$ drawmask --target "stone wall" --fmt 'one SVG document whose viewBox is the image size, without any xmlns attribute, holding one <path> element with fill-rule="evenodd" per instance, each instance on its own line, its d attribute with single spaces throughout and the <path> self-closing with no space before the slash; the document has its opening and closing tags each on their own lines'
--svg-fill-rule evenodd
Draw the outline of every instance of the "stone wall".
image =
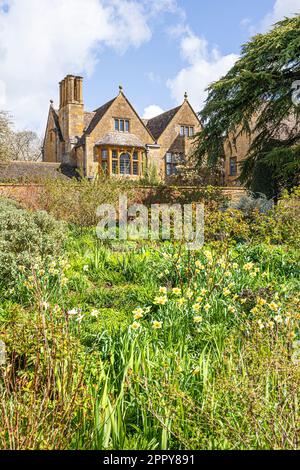
<svg viewBox="0 0 300 470">
<path fill-rule="evenodd" d="M 31 208 L 36 209 L 39 207 L 39 198 L 43 189 L 43 184 L 36 184 L 32 183 L 28 184 L 0 184 L 0 196 L 11 198 Z M 156 202 L 167 202 L 165 201 L 159 201 L 161 188 L 153 186 L 155 187 L 138 187 L 135 189 L 136 193 L 136 199 L 134 196 L 135 201 L 140 203 L 145 202 L 155 203 Z M 247 191 L 243 188 L 232 187 L 230 188 L 222 188 L 221 190 L 223 195 L 234 201 L 239 200 L 242 196 L 247 194 Z M 173 195 L 177 195 L 179 200 L 182 195 L 190 193 L 195 194 L 205 189 L 200 187 L 168 187 Z"/>
<path fill-rule="evenodd" d="M 161 147 L 159 152 L 158 175 L 163 179 L 165 179 L 165 156 L 167 152 L 182 153 L 188 156 L 190 154 L 193 147 L 193 143 L 194 139 L 188 137 L 180 136 L 180 126 L 183 125 L 194 126 L 195 133 L 200 132 L 200 123 L 187 101 L 185 101 L 182 106 L 161 135 L 158 140 L 158 143 Z"/>
</svg>

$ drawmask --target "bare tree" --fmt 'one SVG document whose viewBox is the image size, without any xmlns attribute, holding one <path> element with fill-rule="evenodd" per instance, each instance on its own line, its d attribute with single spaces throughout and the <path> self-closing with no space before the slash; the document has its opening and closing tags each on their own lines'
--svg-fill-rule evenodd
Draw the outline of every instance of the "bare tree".
<svg viewBox="0 0 300 470">
<path fill-rule="evenodd" d="M 7 112 L 3 111 L 0 110 L 0 161 L 6 161 L 11 159 L 10 149 L 11 129 L 11 120 L 10 116 Z"/>
<path fill-rule="evenodd" d="M 41 139 L 35 132 L 31 131 L 21 131 L 19 132 L 13 132 L 11 143 L 11 152 L 13 160 L 28 161 L 37 161 L 41 160 L 41 155 L 42 143 Z"/>
<path fill-rule="evenodd" d="M 18 160 L 19 161 L 38 161 L 41 159 L 42 151 L 42 140 L 34 131 L 14 131 L 12 127 L 11 117 L 6 111 L 0 111 L 0 161 Z"/>
</svg>

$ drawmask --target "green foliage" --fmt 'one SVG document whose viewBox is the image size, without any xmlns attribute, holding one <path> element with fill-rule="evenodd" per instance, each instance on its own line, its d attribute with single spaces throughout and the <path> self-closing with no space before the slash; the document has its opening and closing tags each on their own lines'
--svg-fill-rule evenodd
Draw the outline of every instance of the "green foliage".
<svg viewBox="0 0 300 470">
<path fill-rule="evenodd" d="M 213 165 L 224 156 L 224 142 L 230 142 L 235 148 L 235 138 L 244 133 L 253 137 L 252 144 L 242 169 L 242 181 L 257 186 L 253 179 L 257 172 L 256 164 L 260 162 L 269 168 L 269 172 L 274 184 L 273 190 L 276 195 L 282 187 L 289 187 L 299 182 L 299 124 L 300 108 L 294 104 L 292 99 L 293 83 L 300 78 L 299 50 L 300 40 L 300 15 L 278 22 L 273 29 L 265 34 L 258 34 L 242 47 L 241 57 L 224 77 L 210 85 L 208 98 L 205 106 L 200 115 L 204 126 L 198 137 L 196 154 L 199 165 L 208 159 L 208 163 Z M 270 191 L 270 184 L 267 189 L 269 197 L 275 196 Z"/>
<path fill-rule="evenodd" d="M 6 345 L 6 363 L 0 366 L 0 448 L 5 449 L 176 449 L 299 449 L 300 350 L 299 307 L 300 270 L 299 258 L 299 188 L 289 193 L 284 193 L 277 206 L 267 211 L 259 211 L 252 199 L 243 212 L 210 200 L 206 216 L 206 243 L 202 249 L 191 252 L 180 242 L 119 242 L 107 244 L 96 239 L 95 228 L 71 226 L 61 257 L 52 252 L 52 259 L 40 266 L 27 267 L 17 272 L 14 291 L 6 293 L 0 300 L 0 338 Z M 31 223 L 19 224 L 19 214 L 26 212 L 13 203 L 3 202 L 3 212 L 12 214 L 24 233 Z M 29 221 L 38 213 L 26 213 Z M 34 238 L 33 245 L 41 246 Z"/>
<path fill-rule="evenodd" d="M 2 288 L 12 287 L 17 281 L 20 266 L 30 269 L 34 264 L 41 265 L 47 260 L 58 254 L 65 236 L 67 228 L 45 212 L 39 211 L 31 213 L 23 209 L 13 202 L 0 198 L 0 284 Z"/>
<path fill-rule="evenodd" d="M 92 226 L 96 225 L 98 221 L 96 211 L 99 205 L 104 204 L 110 204 L 117 205 L 119 194 L 125 193 L 130 199 L 132 184 L 130 181 L 103 177 L 99 177 L 92 181 L 87 180 L 86 178 L 79 181 L 75 178 L 67 180 L 49 180 L 45 182 L 40 199 L 40 206 L 48 212 L 57 218 L 77 225 L 81 227 Z"/>
</svg>

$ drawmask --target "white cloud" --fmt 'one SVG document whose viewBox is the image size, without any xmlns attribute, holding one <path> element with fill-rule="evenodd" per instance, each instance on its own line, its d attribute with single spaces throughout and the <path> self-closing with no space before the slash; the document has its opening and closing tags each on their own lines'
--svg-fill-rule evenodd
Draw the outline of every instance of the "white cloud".
<svg viewBox="0 0 300 470">
<path fill-rule="evenodd" d="M 273 7 L 272 11 L 266 15 L 259 26 L 259 30 L 263 32 L 269 30 L 272 25 L 277 22 L 281 20 L 285 17 L 290 17 L 295 14 L 300 12 L 300 0 L 276 0 Z"/>
<path fill-rule="evenodd" d="M 240 56 L 233 54 L 222 55 L 216 48 L 210 49 L 206 39 L 195 35 L 185 23 L 180 23 L 174 27 L 169 29 L 169 34 L 175 39 L 180 39 L 180 54 L 187 63 L 187 66 L 181 69 L 174 78 L 168 79 L 167 84 L 177 105 L 183 101 L 184 91 L 188 92 L 190 101 L 197 111 L 201 109 L 207 97 L 206 89 L 209 84 L 225 75 Z M 284 18 L 300 12 L 300 0 L 275 0 L 272 11 L 268 13 L 258 25 L 254 26 L 249 18 L 245 18 L 240 22 L 240 26 L 247 29 L 250 34 L 252 35 L 258 32 L 265 32 L 276 22 Z"/>
<path fill-rule="evenodd" d="M 144 119 L 150 119 L 164 112 L 162 108 L 161 108 L 157 105 L 150 105 L 144 109 L 143 116 Z"/>
<path fill-rule="evenodd" d="M 58 82 L 68 73 L 91 74 L 104 47 L 111 47 L 119 53 L 124 53 L 129 47 L 138 47 L 151 38 L 150 19 L 164 9 L 170 12 L 175 8 L 176 0 L 170 0 L 96 0 L 0 0 L 0 105 L 12 113 L 19 128 L 26 127 L 41 130 L 44 126 L 49 99 L 57 96 Z"/>
<path fill-rule="evenodd" d="M 189 96 L 189 100 L 197 112 L 201 109 L 207 97 L 206 89 L 209 84 L 225 75 L 229 69 L 233 66 L 238 57 L 236 54 L 221 55 L 219 51 L 215 48 L 210 50 L 207 41 L 203 38 L 196 36 L 189 28 L 187 32 L 181 39 L 180 44 L 180 52 L 183 58 L 188 63 L 187 67 L 181 69 L 175 77 L 167 81 L 167 85 L 171 92 L 173 98 L 177 104 L 182 103 L 185 91 L 187 91 Z"/>
<path fill-rule="evenodd" d="M 240 22 L 240 26 L 246 30 L 247 30 L 250 35 L 253 36 L 258 33 L 263 33 L 268 31 L 277 22 L 284 19 L 286 17 L 290 17 L 300 12 L 300 0 L 275 0 L 273 6 L 272 10 L 266 14 L 262 20 L 255 25 L 249 18 L 245 18 Z"/>
</svg>

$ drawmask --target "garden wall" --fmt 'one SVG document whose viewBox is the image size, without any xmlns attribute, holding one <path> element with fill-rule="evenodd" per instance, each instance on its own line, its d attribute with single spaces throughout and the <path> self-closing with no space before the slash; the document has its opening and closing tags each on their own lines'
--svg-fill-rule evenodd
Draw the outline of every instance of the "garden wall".
<svg viewBox="0 0 300 470">
<path fill-rule="evenodd" d="M 191 197 L 195 201 L 200 200 L 205 188 L 193 187 L 146 187 L 137 187 L 133 190 L 136 194 L 136 201 L 141 203 L 152 204 L 150 203 L 180 202 L 184 202 Z M 0 196 L 4 196 L 18 201 L 31 208 L 35 209 L 39 207 L 39 198 L 43 188 L 42 184 L 29 183 L 25 184 L 2 183 L 0 186 Z M 225 188 L 221 188 L 222 195 L 234 201 L 238 200 L 248 192 L 244 188 L 236 187 L 227 187 Z"/>
</svg>

